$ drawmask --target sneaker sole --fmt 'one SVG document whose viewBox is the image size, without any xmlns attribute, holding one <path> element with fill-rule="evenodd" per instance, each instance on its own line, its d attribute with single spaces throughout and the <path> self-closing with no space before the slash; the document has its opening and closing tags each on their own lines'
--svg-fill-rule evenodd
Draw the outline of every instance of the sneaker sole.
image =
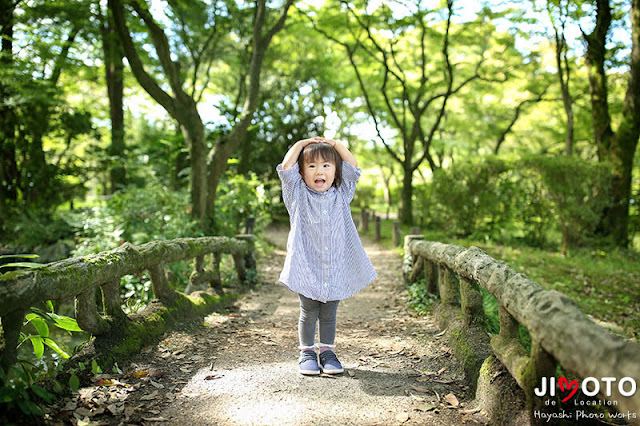
<svg viewBox="0 0 640 426">
<path fill-rule="evenodd" d="M 344 373 L 344 369 L 336 370 L 332 370 L 322 369 L 322 372 L 326 374 L 332 374 L 330 375 L 336 374 L 340 374 Z"/>
<path fill-rule="evenodd" d="M 300 374 L 305 375 L 320 375 L 320 371 L 305 371 L 299 370 Z"/>
</svg>

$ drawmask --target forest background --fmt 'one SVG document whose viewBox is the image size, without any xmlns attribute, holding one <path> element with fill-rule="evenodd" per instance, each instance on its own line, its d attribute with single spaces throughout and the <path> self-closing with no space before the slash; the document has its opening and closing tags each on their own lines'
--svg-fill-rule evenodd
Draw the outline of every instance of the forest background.
<svg viewBox="0 0 640 426">
<path fill-rule="evenodd" d="M 0 0 L 1 55 L 0 75 L 0 254 L 39 253 L 41 262 L 113 249 L 126 241 L 137 244 L 160 239 L 242 233 L 246 218 L 255 217 L 257 235 L 269 224 L 287 222 L 275 168 L 292 142 L 318 134 L 346 142 L 364 170 L 353 205 L 354 214 L 367 207 L 383 218 L 383 242 L 390 240 L 391 221 L 399 221 L 405 234 L 415 225 L 431 240 L 478 246 L 549 288 L 555 288 L 573 297 L 590 316 L 616 325 L 625 336 L 640 335 L 640 161 L 637 154 L 640 121 L 640 1 L 589 0 L 509 1 L 312 1 L 157 0 Z M 151 296 L 148 276 L 123 278 L 122 295 L 130 310 L 145 304 Z M 415 309 L 426 309 L 431 296 L 416 287 L 410 289 Z"/>
</svg>

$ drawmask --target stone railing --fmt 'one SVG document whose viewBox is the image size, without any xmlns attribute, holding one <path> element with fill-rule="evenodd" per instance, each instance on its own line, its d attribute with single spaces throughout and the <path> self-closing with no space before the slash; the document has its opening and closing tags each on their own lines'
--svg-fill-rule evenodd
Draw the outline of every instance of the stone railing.
<svg viewBox="0 0 640 426">
<path fill-rule="evenodd" d="M 422 277 L 426 279 L 427 292 L 440 296 L 440 302 L 435 314 L 442 328 L 447 328 L 450 345 L 474 385 L 485 392 L 499 373 L 483 378 L 481 372 L 487 370 L 488 364 L 496 359 L 505 367 L 526 396 L 526 406 L 532 423 L 545 423 L 549 417 L 540 416 L 541 411 L 551 415 L 559 412 L 560 402 L 558 396 L 552 397 L 548 389 L 543 397 L 536 396 L 535 389 L 542 393 L 542 379 L 556 378 L 557 366 L 578 378 L 575 384 L 565 382 L 567 388 L 582 389 L 586 382 L 591 395 L 599 385 L 600 395 L 606 401 L 617 401 L 615 408 L 621 414 L 629 413 L 632 417 L 623 419 L 633 424 L 640 422 L 640 390 L 635 389 L 640 379 L 640 344 L 615 336 L 592 321 L 580 311 L 575 302 L 557 291 L 547 291 L 539 284 L 518 273 L 503 262 L 494 259 L 476 247 L 466 249 L 460 246 L 424 241 L 421 235 L 407 235 L 405 239 L 405 278 L 411 283 Z M 490 338 L 481 326 L 484 313 L 480 286 L 496 298 L 499 312 L 500 333 Z M 526 350 L 518 336 L 519 324 L 527 329 L 531 337 L 531 351 Z M 476 401 L 482 401 L 482 397 L 476 394 Z"/>
<path fill-rule="evenodd" d="M 128 350 L 135 352 L 137 345 L 147 344 L 165 331 L 166 327 L 158 326 L 158 321 L 165 325 L 193 314 L 204 314 L 214 306 L 229 302 L 234 297 L 223 293 L 219 265 L 223 254 L 229 254 L 233 256 L 238 278 L 241 283 L 249 282 L 255 275 L 256 265 L 252 235 L 241 235 L 234 238 L 218 237 L 185 238 L 166 241 L 156 241 L 137 246 L 126 243 L 116 249 L 89 256 L 68 259 L 30 270 L 8 272 L 0 276 L 0 317 L 1 321 L 0 348 L 0 357 L 5 368 L 15 362 L 19 333 L 26 313 L 30 307 L 39 305 L 48 300 L 75 300 L 76 319 L 79 327 L 95 336 L 98 343 L 102 337 L 111 347 L 117 342 L 138 332 L 135 345 L 128 344 Z M 129 318 L 121 308 L 120 283 L 122 276 L 141 273 L 145 270 L 149 272 L 154 296 L 158 300 L 134 318 Z M 210 287 L 217 295 L 197 291 L 189 296 L 174 290 L 169 284 L 166 265 L 175 262 L 194 258 L 194 270 L 190 277 L 190 288 Z M 98 288 L 101 292 L 103 312 L 99 312 L 96 296 Z M 210 269 L 205 271 L 205 258 L 211 256 Z"/>
</svg>

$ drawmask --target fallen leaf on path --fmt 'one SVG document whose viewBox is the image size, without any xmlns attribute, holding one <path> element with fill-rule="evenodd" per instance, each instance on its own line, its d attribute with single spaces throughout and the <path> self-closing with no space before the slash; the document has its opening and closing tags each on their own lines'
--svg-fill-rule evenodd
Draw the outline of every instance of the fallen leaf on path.
<svg viewBox="0 0 640 426">
<path fill-rule="evenodd" d="M 469 414 L 473 414 L 481 411 L 481 408 L 477 408 L 473 409 L 463 410 L 459 411 L 460 413 L 465 415 Z"/>
<path fill-rule="evenodd" d="M 432 381 L 436 383 L 444 384 L 448 384 L 453 383 L 451 382 L 453 381 L 449 380 L 433 379 Z"/>
<path fill-rule="evenodd" d="M 448 367 L 446 366 L 442 368 L 437 372 L 437 375 L 440 375 L 448 369 Z"/>
<path fill-rule="evenodd" d="M 93 413 L 88 409 L 83 407 L 79 407 L 73 412 L 83 417 L 89 417 L 93 416 Z"/>
<path fill-rule="evenodd" d="M 118 416 L 122 414 L 124 411 L 124 406 L 122 405 L 118 405 L 112 404 L 107 406 L 107 410 L 111 412 L 114 416 Z"/>
<path fill-rule="evenodd" d="M 150 380 L 150 384 L 156 388 L 159 389 L 163 389 L 164 387 L 165 386 L 152 380 Z"/>
<path fill-rule="evenodd" d="M 133 377 L 138 378 L 146 377 L 149 373 L 149 371 L 145 370 L 141 370 L 143 371 L 139 371 L 132 373 L 132 375 Z"/>
<path fill-rule="evenodd" d="M 142 419 L 145 421 L 152 422 L 163 422 L 168 421 L 168 420 L 162 417 L 158 417 L 146 418 L 143 417 Z"/>
<path fill-rule="evenodd" d="M 448 394 L 444 397 L 445 401 L 454 407 L 457 407 L 459 404 L 459 402 L 457 398 L 451 393 L 449 394 Z"/>
<path fill-rule="evenodd" d="M 444 335 L 446 333 L 447 329 L 446 329 L 441 332 L 435 335 L 435 337 L 440 337 Z"/>
<path fill-rule="evenodd" d="M 156 399 L 158 396 L 158 391 L 153 391 L 152 393 L 144 396 L 140 398 L 140 399 L 144 401 L 148 401 Z"/>
<path fill-rule="evenodd" d="M 230 313 L 228 316 L 228 317 L 233 318 L 238 318 L 242 317 L 242 314 L 240 313 Z"/>
<path fill-rule="evenodd" d="M 206 380 L 211 380 L 218 379 L 224 377 L 224 375 L 222 374 L 215 374 L 213 375 L 208 375 L 203 379 Z"/>
<path fill-rule="evenodd" d="M 396 420 L 401 423 L 404 423 L 408 421 L 410 417 L 409 418 L 409 413 L 405 412 L 401 413 L 398 413 L 396 416 Z"/>
<path fill-rule="evenodd" d="M 415 407 L 415 409 L 421 411 L 425 412 L 430 411 L 435 409 L 436 407 L 437 406 L 432 403 L 425 403 L 427 404 L 422 404 Z"/>
<path fill-rule="evenodd" d="M 101 379 L 97 381 L 96 380 L 96 385 L 106 387 L 114 386 L 116 385 L 116 381 L 109 379 Z"/>
<path fill-rule="evenodd" d="M 428 389 L 416 386 L 412 386 L 412 389 L 418 392 L 423 393 L 428 393 L 429 391 Z"/>
</svg>

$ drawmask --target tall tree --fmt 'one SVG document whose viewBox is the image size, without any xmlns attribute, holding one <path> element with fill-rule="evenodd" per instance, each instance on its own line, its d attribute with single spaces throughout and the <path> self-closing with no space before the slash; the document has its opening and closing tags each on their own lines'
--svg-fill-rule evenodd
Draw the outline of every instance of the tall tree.
<svg viewBox="0 0 640 426">
<path fill-rule="evenodd" d="M 242 140 L 253 114 L 260 85 L 259 78 L 264 54 L 274 34 L 282 28 L 292 0 L 286 0 L 274 25 L 263 34 L 267 25 L 268 8 L 265 0 L 257 0 L 254 7 L 251 58 L 248 68 L 249 84 L 246 92 L 242 117 L 225 140 L 217 143 L 212 151 L 208 154 L 205 138 L 205 126 L 197 108 L 197 104 L 207 86 L 208 70 L 217 59 L 217 42 L 234 29 L 228 26 L 233 22 L 232 10 L 242 13 L 232 1 L 222 7 L 217 3 L 209 5 L 194 0 L 186 3 L 169 2 L 176 17 L 183 18 L 177 32 L 184 48 L 188 53 L 186 58 L 179 49 L 170 47 L 180 44 L 177 40 L 170 40 L 162 26 L 153 18 L 146 1 L 108 0 L 123 48 L 134 75 L 144 90 L 178 122 L 185 140 L 190 150 L 191 180 L 191 199 L 193 215 L 206 227 L 208 217 L 212 217 L 216 190 L 219 179 L 226 165 L 226 161 Z M 125 3 L 129 6 L 145 27 L 149 42 L 155 48 L 163 81 L 145 70 L 140 51 L 134 43 L 126 20 Z M 200 27 L 189 28 L 188 23 L 199 22 Z M 153 62 L 152 54 L 145 54 L 146 62 Z M 173 58 L 182 58 L 185 64 Z M 206 163 L 209 157 L 209 171 Z M 208 15 L 212 22 L 206 21 Z M 226 28 L 220 23 L 226 23 Z"/>
<path fill-rule="evenodd" d="M 266 5 L 266 0 L 256 0 L 251 50 L 251 54 L 246 75 L 248 79 L 246 93 L 241 113 L 231 132 L 221 140 L 217 142 L 209 154 L 208 195 L 207 207 L 209 214 L 213 215 L 215 204 L 215 194 L 227 161 L 240 146 L 245 139 L 258 104 L 261 82 L 261 72 L 266 53 L 275 34 L 283 29 L 289 8 L 293 5 L 293 0 L 285 0 L 280 10 L 278 18 L 274 24 L 269 28 L 268 17 L 268 9 Z"/>
<path fill-rule="evenodd" d="M 124 103 L 124 73 L 123 54 L 118 39 L 111 13 L 108 9 L 101 18 L 101 27 L 105 77 L 109 102 L 109 107 L 111 123 L 111 143 L 108 151 L 109 157 L 110 192 L 112 193 L 126 185 L 126 170 L 124 166 L 125 154 Z"/>
<path fill-rule="evenodd" d="M 14 14 L 16 5 L 15 0 L 0 0 L 0 36 L 2 40 L 0 55 L 0 70 L 2 74 L 0 80 L 0 231 L 8 213 L 8 206 L 17 201 L 18 169 L 16 158 L 16 119 L 13 107 L 7 102 L 11 89 L 6 83 L 11 81 L 10 71 L 13 65 L 13 46 Z"/>
<path fill-rule="evenodd" d="M 617 130 L 612 129 L 612 119 L 608 101 L 607 74 L 605 65 L 607 54 L 607 39 L 612 21 L 612 10 L 609 0 L 596 0 L 596 25 L 590 34 L 582 32 L 587 44 L 586 58 L 591 92 L 591 100 L 594 134 L 599 160 L 611 163 L 613 171 L 613 181 L 611 206 L 605 210 L 601 226 L 603 234 L 611 237 L 615 244 L 626 247 L 629 242 L 629 207 L 634 156 L 640 135 L 640 0 L 631 0 L 630 14 L 632 47 L 629 62 L 630 67 L 626 92 Z"/>
<path fill-rule="evenodd" d="M 2 26 L 2 57 L 0 61 L 1 82 L 0 87 L 0 128 L 1 172 L 0 197 L 4 215 L 7 205 L 19 201 L 21 207 L 34 208 L 51 211 L 62 199 L 58 178 L 61 174 L 60 165 L 45 148 L 45 138 L 55 138 L 61 136 L 53 134 L 68 115 L 64 115 L 66 105 L 62 95 L 64 88 L 61 82 L 65 73 L 77 70 L 73 60 L 73 50 L 81 34 L 86 31 L 89 21 L 90 3 L 76 0 L 67 0 L 63 2 L 36 1 L 26 2 L 8 0 L 0 2 L 0 11 Z"/>
<path fill-rule="evenodd" d="M 551 0 L 547 2 L 547 11 L 552 23 L 554 33 L 555 49 L 555 55 L 557 70 L 557 75 L 561 91 L 563 104 L 566 116 L 565 155 L 573 155 L 574 131 L 575 127 L 574 120 L 573 102 L 570 85 L 571 79 L 571 70 L 569 58 L 569 50 L 565 34 L 567 20 L 570 14 L 569 10 L 570 4 L 570 0 Z"/>
<path fill-rule="evenodd" d="M 374 121 L 378 136 L 388 154 L 402 167 L 403 177 L 399 219 L 404 223 L 412 223 L 413 174 L 425 160 L 433 171 L 438 168 L 431 152 L 432 145 L 444 120 L 451 99 L 464 87 L 481 76 L 481 69 L 486 59 L 485 53 L 488 47 L 487 26 L 482 20 L 453 29 L 454 1 L 448 0 L 444 9 L 428 11 L 421 2 L 403 4 L 412 13 L 398 18 L 386 2 L 372 13 L 367 2 L 354 4 L 342 0 L 340 14 L 325 22 L 314 22 L 315 28 L 343 48 L 355 73 L 366 109 Z M 399 144 L 393 145 L 382 136 L 384 126 L 391 127 L 398 132 Z M 338 20 L 345 30 L 341 33 L 328 29 L 329 25 L 335 26 Z M 464 31 L 473 28 L 473 36 Z"/>
</svg>

